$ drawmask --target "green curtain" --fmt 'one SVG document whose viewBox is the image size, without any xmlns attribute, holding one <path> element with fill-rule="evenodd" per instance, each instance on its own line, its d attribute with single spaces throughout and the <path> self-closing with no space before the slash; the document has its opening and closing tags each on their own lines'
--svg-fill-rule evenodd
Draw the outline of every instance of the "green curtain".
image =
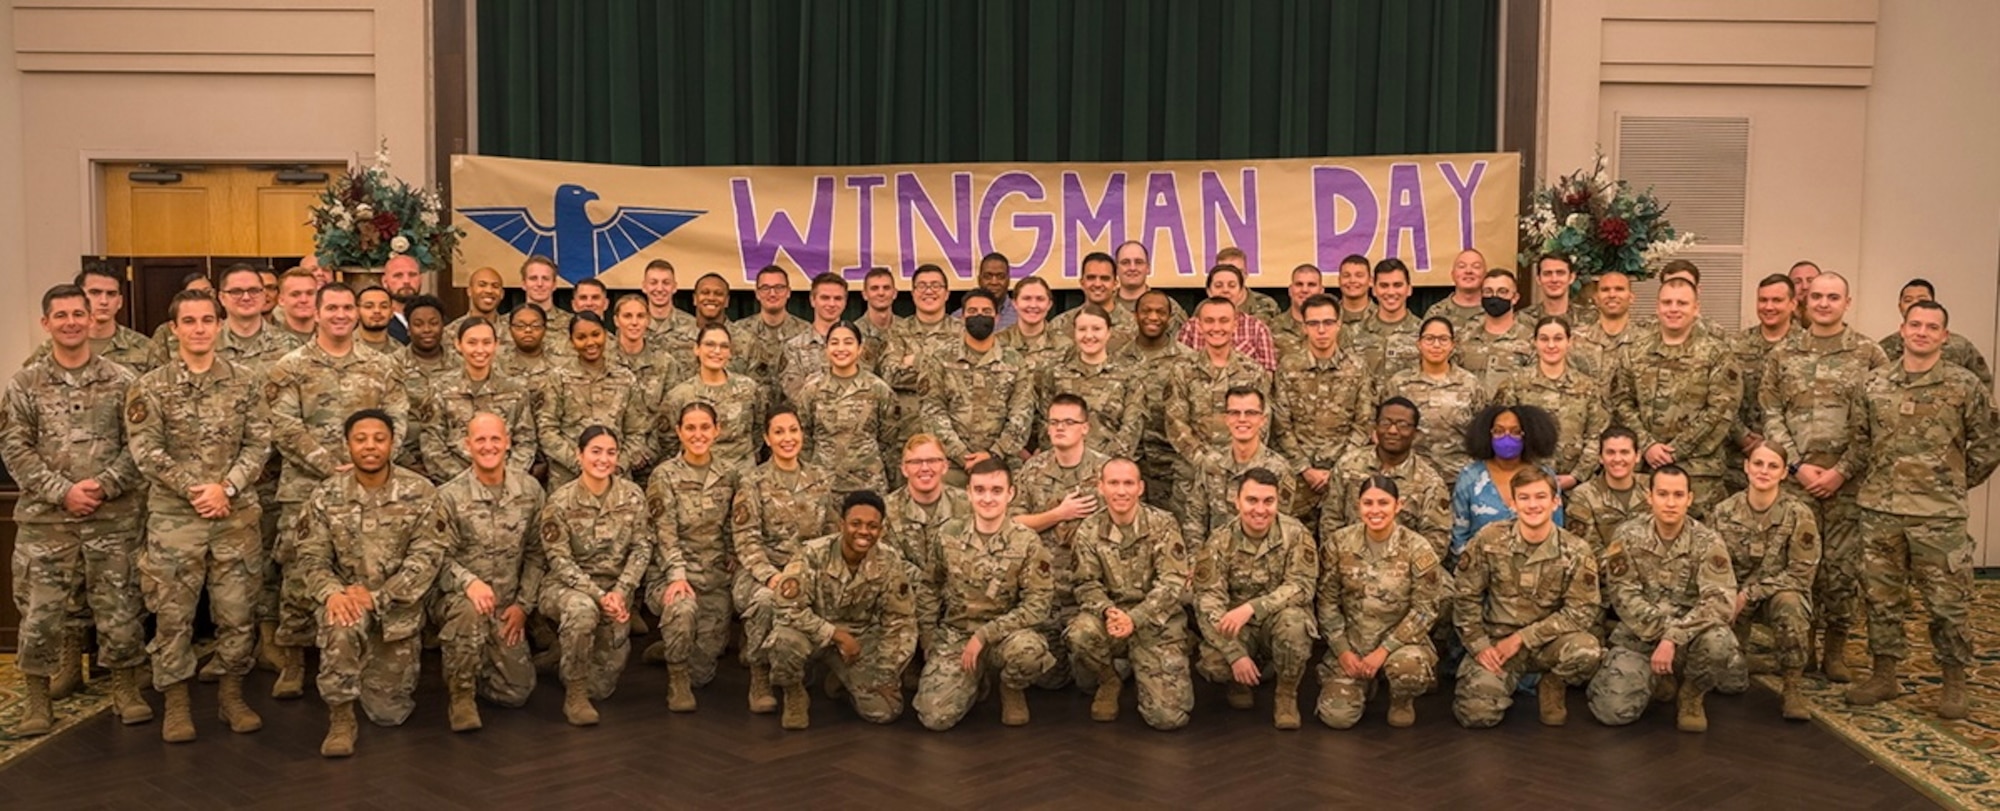
<svg viewBox="0 0 2000 811">
<path fill-rule="evenodd" d="M 968 161 L 1146 161 L 1489 151 L 1496 147 L 1498 2 L 1490 0 L 661 0 L 480 0 L 477 7 L 479 146 L 483 154 L 643 165 L 836 165 Z"/>
</svg>

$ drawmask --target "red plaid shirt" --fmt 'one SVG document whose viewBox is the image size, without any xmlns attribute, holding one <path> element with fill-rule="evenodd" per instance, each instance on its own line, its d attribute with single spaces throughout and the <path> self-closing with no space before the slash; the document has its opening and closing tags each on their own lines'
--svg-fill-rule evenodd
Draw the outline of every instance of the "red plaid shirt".
<svg viewBox="0 0 2000 811">
<path fill-rule="evenodd" d="M 1232 343 L 1238 352 L 1242 353 L 1267 371 L 1274 371 L 1277 361 L 1273 337 L 1268 327 L 1260 319 L 1239 313 Z M 1184 322 L 1177 337 L 1181 344 L 1199 350 L 1203 346 L 1199 327 L 1195 319 L 1191 318 Z"/>
</svg>

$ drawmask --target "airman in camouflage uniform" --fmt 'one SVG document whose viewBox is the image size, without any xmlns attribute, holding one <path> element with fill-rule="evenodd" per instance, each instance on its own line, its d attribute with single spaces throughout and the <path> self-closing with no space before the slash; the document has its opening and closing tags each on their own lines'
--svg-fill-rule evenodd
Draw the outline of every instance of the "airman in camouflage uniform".
<svg viewBox="0 0 2000 811">
<path fill-rule="evenodd" d="M 1186 724 L 1194 703 L 1187 654 L 1186 614 L 1181 607 L 1188 597 L 1193 560 L 1171 514 L 1141 502 L 1139 469 L 1127 458 L 1106 464 L 1098 488 L 1108 507 L 1084 519 L 1075 530 L 1073 587 L 1078 610 L 1064 630 L 1072 670 L 1097 677 L 1091 717 L 1099 721 L 1115 720 L 1123 681 L 1113 663 L 1121 655 L 1131 661 L 1141 719 L 1156 730 L 1178 729 Z M 1115 637 L 1107 626 L 1118 623 L 1125 633 Z"/>
<path fill-rule="evenodd" d="M 1384 656 L 1375 666 L 1375 674 L 1388 683 L 1391 699 L 1390 724 L 1405 727 L 1415 720 L 1410 701 L 1434 687 L 1437 655 L 1429 635 L 1450 588 L 1450 576 L 1443 569 L 1432 541 L 1398 522 L 1390 524 L 1388 537 L 1380 542 L 1369 537 L 1367 525 L 1355 523 L 1325 536 L 1320 553 L 1321 568 L 1317 584 L 1318 624 L 1330 647 L 1318 670 L 1322 687 L 1315 713 L 1329 728 L 1348 729 L 1359 721 L 1375 678 L 1356 678 L 1343 665 L 1344 657 L 1372 658 L 1378 650 Z"/>
<path fill-rule="evenodd" d="M 732 369 L 747 375 L 762 386 L 775 388 L 778 384 L 778 374 L 783 368 L 785 347 L 796 337 L 813 332 L 810 323 L 790 313 L 783 313 L 775 325 L 765 322 L 763 313 L 753 313 L 730 323 L 730 334 L 734 337 L 737 350 L 732 356 Z"/>
<path fill-rule="evenodd" d="M 1991 388 L 1994 380 L 1990 365 L 1977 346 L 1961 334 L 1951 333 L 1946 340 L 1941 351 L 1942 360 L 1970 371 L 1984 384 Z M 1903 350 L 1903 337 L 1898 333 L 1893 332 L 1880 339 L 1879 345 L 1890 359 L 1901 357 Z"/>
<path fill-rule="evenodd" d="M 1180 459 L 1169 438 L 1167 407 L 1177 398 L 1177 388 L 1172 374 L 1138 374 L 1136 370 L 1171 370 L 1195 357 L 1194 351 L 1163 333 L 1148 339 L 1147 332 L 1156 329 L 1167 329 L 1169 311 L 1179 313 L 1179 308 L 1163 293 L 1153 291 L 1140 304 L 1139 333 L 1114 353 L 1120 367 L 1134 371 L 1134 401 L 1127 405 L 1128 419 L 1140 423 L 1140 435 L 1137 456 L 1145 483 L 1145 496 L 1149 505 L 1176 511 L 1172 504 L 1176 490 L 1176 472 Z"/>
<path fill-rule="evenodd" d="M 918 493 L 909 485 L 896 491 L 886 498 L 885 534 L 884 543 L 912 568 L 911 580 L 913 588 L 922 589 L 925 584 L 918 574 L 930 568 L 932 556 L 943 528 L 955 521 L 970 521 L 971 507 L 964 489 L 939 482 L 929 502 L 922 502 Z M 934 482 L 942 477 L 943 463 L 942 453 L 935 441 L 921 442 L 912 438 L 912 448 L 904 453 L 906 478 L 913 468 L 907 460 L 937 456 L 936 462 L 915 470 L 918 476 Z M 926 633 L 921 640 L 929 651 L 930 636 Z"/>
<path fill-rule="evenodd" d="M 746 468 L 754 465 L 762 444 L 762 430 L 768 405 L 763 388 L 747 374 L 731 372 L 721 385 L 710 385 L 694 375 L 673 387 L 661 401 L 657 412 L 660 428 L 656 441 L 661 460 L 681 453 L 678 435 L 668 428 L 688 403 L 705 402 L 716 410 L 718 421 L 718 434 L 711 452 L 718 461 Z"/>
<path fill-rule="evenodd" d="M 1734 362 L 1743 373 L 1743 391 L 1738 418 L 1731 424 L 1729 437 L 1725 443 L 1725 488 L 1732 493 L 1742 491 L 1747 485 L 1742 466 L 1745 457 L 1743 449 L 1745 443 L 1761 438 L 1767 417 L 1760 399 L 1760 395 L 1766 362 L 1775 350 L 1798 337 L 1801 331 L 1788 328 L 1787 334 L 1775 341 L 1768 340 L 1763 334 L 1761 325 L 1753 325 L 1730 335 L 1730 347 Z M 1780 292 L 1784 288 L 1775 288 L 1773 292 Z"/>
<path fill-rule="evenodd" d="M 1397 484 L 1401 504 L 1397 519 L 1399 525 L 1430 542 L 1435 555 L 1442 559 L 1449 549 L 1451 526 L 1451 491 L 1430 465 L 1404 447 L 1400 461 L 1391 461 L 1388 453 L 1380 448 L 1379 444 L 1352 448 L 1335 464 L 1318 526 L 1320 539 L 1331 538 L 1336 532 L 1359 521 L 1354 502 L 1364 481 L 1374 475 L 1385 475 Z"/>
<path fill-rule="evenodd" d="M 683 453 L 658 464 L 649 478 L 645 494 L 652 521 L 657 559 L 646 577 L 645 593 L 648 606 L 660 615 L 665 657 L 671 680 L 684 679 L 687 687 L 703 686 L 713 679 L 718 661 L 729 640 L 730 621 L 736 616 L 732 601 L 734 546 L 731 536 L 732 507 L 739 482 L 739 468 L 711 454 L 706 464 L 691 464 Z M 666 603 L 662 591 L 680 581 L 693 590 L 693 598 Z"/>
<path fill-rule="evenodd" d="M 533 402 L 535 393 L 521 381 L 504 375 L 494 368 L 484 380 L 472 380 L 462 368 L 439 379 L 433 387 L 431 397 L 421 408 L 424 413 L 422 442 L 426 470 L 434 480 L 448 481 L 471 467 L 472 461 L 463 443 L 466 431 L 475 414 L 488 413 L 501 417 L 506 423 L 510 437 L 507 466 L 525 472 L 531 468 L 539 447 Z"/>
<path fill-rule="evenodd" d="M 844 554 L 841 534 L 805 541 L 783 570 L 778 585 L 778 617 L 763 651 L 770 662 L 772 682 L 785 690 L 785 729 L 803 729 L 807 725 L 809 694 L 804 686 L 808 667 L 816 661 L 825 662 L 844 689 L 857 715 L 872 723 L 889 724 L 901 716 L 904 706 L 901 675 L 915 651 L 917 635 L 914 594 L 907 580 L 908 568 L 889 548 L 877 549 L 872 537 L 865 546 L 858 545 L 859 562 L 849 561 Z M 858 649 L 850 661 L 842 649 L 843 634 Z"/>
<path fill-rule="evenodd" d="M 734 494 L 730 535 L 737 564 L 733 585 L 733 604 L 744 625 L 743 652 L 751 673 L 750 700 L 752 712 L 769 712 L 777 708 L 771 692 L 765 642 L 772 628 L 776 599 L 771 586 L 804 541 L 836 530 L 839 504 L 832 492 L 830 475 L 823 469 L 794 460 L 793 469 L 783 469 L 775 458 L 742 474 Z"/>
<path fill-rule="evenodd" d="M 1312 327 L 1302 327 L 1297 350 L 1282 354 L 1274 378 L 1275 393 L 1272 431 L 1278 451 L 1298 468 L 1290 472 L 1301 479 L 1296 498 L 1288 507 L 1289 512 L 1310 525 L 1317 524 L 1323 501 L 1331 491 L 1331 472 L 1345 452 L 1367 442 L 1374 403 L 1378 399 L 1373 378 L 1358 356 L 1338 344 L 1339 326 L 1329 329 L 1328 346 L 1318 347 L 1311 338 Z M 1306 305 L 1308 318 L 1338 322 L 1338 304 L 1315 298 Z M 1328 475 L 1320 488 L 1312 487 L 1312 475 Z"/>
<path fill-rule="evenodd" d="M 1431 378 L 1413 364 L 1412 368 L 1393 376 L 1380 392 L 1384 395 L 1405 397 L 1417 405 L 1422 416 L 1415 445 L 1415 452 L 1432 465 L 1444 480 L 1451 482 L 1473 461 L 1466 450 L 1463 435 L 1464 428 L 1490 401 L 1478 377 L 1453 365 L 1442 379 Z"/>
<path fill-rule="evenodd" d="M 890 330 L 874 371 L 896 394 L 898 426 L 890 438 L 891 447 L 900 447 L 912 436 L 926 430 L 923 402 L 922 370 L 931 359 L 944 356 L 952 347 L 962 344 L 962 328 L 958 320 L 940 313 L 936 321 L 926 323 L 920 315 L 897 320 Z"/>
<path fill-rule="evenodd" d="M 1065 467 L 1058 458 L 1058 450 L 1052 447 L 1036 454 L 1021 465 L 1013 477 L 1017 484 L 1013 507 L 1020 515 L 1033 516 L 1054 510 L 1073 496 L 1092 497 L 1092 508 L 1097 509 L 1094 497 L 1102 469 L 1111 458 L 1087 447 L 1078 448 L 1082 458 L 1076 465 Z M 1083 518 L 1056 521 L 1040 531 L 1039 536 L 1049 552 L 1054 572 L 1054 592 L 1048 621 L 1039 629 L 1050 642 L 1051 655 L 1064 666 L 1073 661 L 1062 636 L 1079 607 L 1073 590 L 1076 567 L 1074 540 Z M 1060 667 L 1051 669 L 1037 685 L 1047 689 L 1058 689 L 1073 679 L 1087 686 L 1095 670 L 1073 673 Z"/>
<path fill-rule="evenodd" d="M 1703 696 L 1717 685 L 1740 650 L 1729 624 L 1738 587 L 1726 545 L 1715 531 L 1682 514 L 1669 517 L 1662 500 L 1672 498 L 1685 505 L 1691 496 L 1682 489 L 1686 478 L 1667 469 L 1652 476 L 1652 518 L 1622 524 L 1604 555 L 1605 603 L 1618 613 L 1600 668 L 1589 684 L 1589 705 L 1594 718 L 1609 726 L 1634 723 L 1657 695 L 1665 696 L 1678 676 L 1677 727 L 1686 732 L 1706 731 Z M 1660 673 L 1656 664 L 1663 655 L 1671 658 L 1671 671 Z M 1669 530 L 1663 523 L 1680 525 Z"/>
<path fill-rule="evenodd" d="M 808 329 L 788 338 L 781 350 L 772 386 L 772 400 L 796 404 L 794 398 L 806 381 L 825 372 L 827 366 L 825 336 L 818 328 L 809 325 Z"/>
<path fill-rule="evenodd" d="M 593 494 L 580 479 L 553 489 L 539 515 L 540 538 L 547 565 L 539 605 L 540 612 L 558 623 L 560 636 L 560 675 L 567 692 L 564 708 L 573 725 L 595 723 L 596 712 L 586 702 L 612 696 L 630 653 L 629 618 L 620 620 L 604 609 L 604 596 L 614 593 L 630 613 L 634 596 L 655 557 L 654 539 L 648 522 L 647 497 L 634 482 L 614 476 L 603 494 Z"/>
<path fill-rule="evenodd" d="M 1741 371 L 1732 363 L 1726 342 L 1692 328 L 1678 344 L 1667 342 L 1663 329 L 1650 331 L 1625 348 L 1610 386 L 1615 422 L 1635 430 L 1642 459 L 1655 445 L 1671 448 L 1672 461 L 1690 474 L 1694 501 L 1689 514 L 1699 519 L 1726 495 L 1723 484 L 1724 445 L 1737 416 L 1743 391 Z M 1671 293 L 1675 286 L 1663 288 L 1662 297 Z"/>
<path fill-rule="evenodd" d="M 1920 302 L 1910 308 L 1901 329 L 1906 346 L 1901 359 L 1873 372 L 1850 411 L 1854 435 L 1849 454 L 1863 464 L 1856 501 L 1862 510 L 1861 533 L 1865 543 L 1863 572 L 1873 670 L 1869 682 L 1853 686 L 1845 697 L 1850 704 L 1868 705 L 1895 698 L 1902 692 L 1894 671 L 1908 652 L 1903 629 L 1912 583 L 1932 616 L 1929 625 L 1934 654 L 1944 676 L 1938 714 L 1947 719 L 1966 715 L 1965 678 L 1973 654 L 1967 631 L 1972 595 L 1974 544 L 1967 531 L 1967 489 L 1985 482 L 2000 462 L 2000 433 L 1989 388 L 1972 373 L 1941 360 L 1938 348 L 1946 334 L 1945 312 L 1935 304 Z"/>
<path fill-rule="evenodd" d="M 119 324 L 109 338 L 90 338 L 89 343 L 93 357 L 102 357 L 131 371 L 136 375 L 141 375 L 163 364 L 150 337 Z M 36 362 L 46 360 L 51 353 L 51 343 L 45 341 L 34 350 L 23 364 L 23 368 Z"/>
<path fill-rule="evenodd" d="M 1784 683 L 1785 717 L 1805 721 L 1811 716 L 1798 686 L 1806 662 L 1812 619 L 1811 589 L 1821 557 L 1820 533 L 1812 509 L 1800 498 L 1773 490 L 1770 501 L 1760 508 L 1753 503 L 1754 491 L 1745 491 L 1725 499 L 1712 513 L 1710 522 L 1727 547 L 1738 588 L 1731 601 L 1738 652 L 1731 660 L 1717 690 L 1728 694 L 1747 690 L 1749 670 L 1743 651 L 1753 619 L 1769 625 Z M 1778 468 L 1771 475 L 1781 479 L 1784 462 L 1775 452 L 1753 453 L 1751 465 L 1761 458 Z"/>
<path fill-rule="evenodd" d="M 1225 413 L 1225 395 L 1232 389 L 1249 388 L 1259 392 L 1267 410 L 1275 400 L 1272 376 L 1255 362 L 1232 347 L 1224 363 L 1218 366 L 1199 350 L 1186 355 L 1179 366 L 1161 371 L 1161 376 L 1171 378 L 1166 406 L 1166 432 L 1169 443 L 1181 458 L 1180 471 L 1190 470 L 1193 462 L 1201 457 L 1226 450 L 1231 442 Z"/>
<path fill-rule="evenodd" d="M 1417 368 L 1419 362 L 1418 339 L 1423 318 L 1406 311 L 1405 317 L 1395 322 L 1382 321 L 1380 312 L 1373 313 L 1345 332 L 1342 344 L 1362 357 L 1367 368 L 1374 370 L 1377 376 L 1386 378 L 1400 372 Z"/>
<path fill-rule="evenodd" d="M 1281 504 L 1290 504 L 1296 499 L 1297 477 L 1286 473 L 1294 469 L 1291 462 L 1260 442 L 1249 456 L 1241 458 L 1231 451 L 1203 456 L 1192 468 L 1190 475 L 1183 479 L 1183 488 L 1177 500 L 1184 513 L 1181 523 L 1183 537 L 1205 539 L 1195 544 L 1199 547 L 1217 530 L 1236 517 L 1235 499 L 1238 479 L 1252 468 L 1264 468 L 1280 475 L 1279 492 Z"/>
<path fill-rule="evenodd" d="M 1633 478 L 1633 486 L 1625 490 L 1614 489 L 1605 477 L 1593 478 L 1564 495 L 1565 529 L 1587 541 L 1593 552 L 1601 557 L 1618 528 L 1632 519 L 1647 513 L 1646 493 L 1650 487 L 1650 476 L 1637 473 Z"/>
<path fill-rule="evenodd" d="M 617 430 L 620 451 L 619 462 L 622 470 L 645 469 L 654 459 L 652 431 L 655 416 L 632 371 L 604 360 L 592 368 L 574 360 L 553 367 L 537 394 L 532 410 L 536 419 L 539 450 L 548 461 L 548 481 L 552 489 L 577 478 L 579 461 L 576 439 L 588 426 L 598 425 Z"/>
<path fill-rule="evenodd" d="M 1488 392 L 1509 378 L 1519 374 L 1532 373 L 1537 361 L 1532 324 L 1517 316 L 1511 326 L 1496 335 L 1488 331 L 1483 321 L 1461 331 L 1456 348 L 1460 366 L 1477 377 Z"/>
<path fill-rule="evenodd" d="M 505 707 L 523 707 L 537 683 L 528 643 L 516 630 L 510 640 L 509 627 L 523 627 L 540 594 L 547 567 L 537 522 L 546 497 L 540 485 L 522 468 L 505 465 L 499 472 L 502 478 L 497 486 L 481 482 L 478 469 L 468 468 L 437 489 L 438 500 L 450 526 L 450 546 L 444 558 L 430 615 L 439 630 L 445 679 L 452 702 L 453 731 L 479 728 L 475 695 Z M 478 583 L 490 597 L 489 610 L 482 612 L 467 590 Z"/>
<path fill-rule="evenodd" d="M 1047 413 L 1048 401 L 1058 394 L 1070 394 L 1083 398 L 1088 406 L 1090 429 L 1086 439 L 1090 448 L 1106 455 L 1136 457 L 1145 425 L 1144 391 L 1145 384 L 1135 373 L 1137 369 L 1108 356 L 1104 362 L 1093 364 L 1082 359 L 1076 351 L 1072 350 L 1043 370 L 1036 413 L 1043 416 Z"/>
<path fill-rule="evenodd" d="M 683 358 L 688 356 L 697 341 L 697 324 L 694 316 L 675 308 L 665 318 L 656 317 L 652 318 L 646 331 L 646 341 L 649 346 L 671 358 Z"/>
<path fill-rule="evenodd" d="M 1282 513 L 1277 483 L 1290 479 L 1281 467 L 1247 475 L 1238 485 L 1235 502 L 1249 507 L 1214 531 L 1194 554 L 1193 603 L 1202 628 L 1198 668 L 1208 681 L 1229 684 L 1230 706 L 1247 710 L 1252 704 L 1252 687 L 1261 681 L 1257 660 L 1263 659 L 1276 674 L 1275 727 L 1295 730 L 1299 725 L 1297 689 L 1311 655 L 1315 630 L 1311 607 L 1319 571 L 1318 547 L 1310 533 L 1298 520 Z"/>
<path fill-rule="evenodd" d="M 922 409 L 925 421 L 941 443 L 952 466 L 946 480 L 959 485 L 967 479 L 962 460 L 973 453 L 989 453 L 998 458 L 1015 459 L 1027 445 L 1032 424 L 1036 389 L 1033 373 L 1017 354 L 996 344 L 981 352 L 962 341 L 929 360 L 924 368 Z"/>
<path fill-rule="evenodd" d="M 829 473 L 834 494 L 841 496 L 860 490 L 886 491 L 888 482 L 883 461 L 898 451 L 890 442 L 897 425 L 897 405 L 894 392 L 876 375 L 860 369 L 854 375 L 844 378 L 830 371 L 809 378 L 793 396 L 806 437 L 809 460 Z"/>
</svg>

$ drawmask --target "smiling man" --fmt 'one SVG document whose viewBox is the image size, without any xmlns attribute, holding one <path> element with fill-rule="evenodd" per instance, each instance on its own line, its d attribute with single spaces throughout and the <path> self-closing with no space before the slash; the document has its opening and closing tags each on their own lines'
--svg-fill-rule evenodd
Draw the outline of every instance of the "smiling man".
<svg viewBox="0 0 2000 811">
<path fill-rule="evenodd" d="M 785 729 L 805 729 L 809 724 L 810 693 L 805 686 L 806 671 L 813 662 L 823 662 L 843 688 L 855 712 L 865 720 L 883 725 L 899 719 L 904 707 L 902 673 L 915 652 L 917 638 L 914 593 L 908 581 L 906 564 L 891 549 L 876 549 L 884 530 L 885 504 L 874 491 L 862 490 L 847 495 L 842 503 L 839 533 L 804 542 L 777 578 L 777 617 L 768 646 L 772 683 L 783 690 L 784 708 L 781 723 Z"/>
</svg>

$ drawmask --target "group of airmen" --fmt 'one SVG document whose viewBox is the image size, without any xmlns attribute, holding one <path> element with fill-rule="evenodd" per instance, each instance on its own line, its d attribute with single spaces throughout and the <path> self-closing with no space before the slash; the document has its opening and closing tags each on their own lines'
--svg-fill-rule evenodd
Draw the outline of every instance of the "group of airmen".
<svg viewBox="0 0 2000 811">
<path fill-rule="evenodd" d="M 794 274 L 774 265 L 755 274 L 756 314 L 727 321 L 728 281 L 711 273 L 694 284 L 692 315 L 674 306 L 675 268 L 656 259 L 633 295 L 585 279 L 558 308 L 555 263 L 538 255 L 520 269 L 525 302 L 500 313 L 507 290 L 492 268 L 470 274 L 468 314 L 450 321 L 407 256 L 392 260 L 379 285 L 356 291 L 309 264 L 275 276 L 244 265 L 190 281 L 151 340 L 120 325 L 122 278 L 95 268 L 42 296 L 45 343 L 6 388 L 0 454 L 20 487 L 15 577 L 27 711 L 15 735 L 51 729 L 51 700 L 78 689 L 87 627 L 123 723 L 151 721 L 146 682 L 165 696 L 164 740 L 193 741 L 189 680 L 219 682 L 219 719 L 239 734 L 262 727 L 242 693 L 252 667 L 275 669 L 274 698 L 303 696 L 310 647 L 330 721 L 322 755 L 353 753 L 358 705 L 378 726 L 409 716 L 423 648 L 439 647 L 454 731 L 480 728 L 479 702 L 518 708 L 553 670 L 571 724 L 593 725 L 640 639 L 643 662 L 665 664 L 668 710 L 688 713 L 730 649 L 749 671 L 749 709 L 805 729 L 814 683 L 873 723 L 897 720 L 907 699 L 926 728 L 949 729 L 994 690 L 1006 725 L 1027 723 L 1029 689 L 1084 689 L 1096 720 L 1115 720 L 1129 678 L 1141 719 L 1160 730 L 1188 723 L 1196 671 L 1244 710 L 1270 681 L 1276 727 L 1300 726 L 1298 691 L 1318 649 L 1316 716 L 1345 729 L 1383 692 L 1391 726 L 1414 723 L 1413 700 L 1453 674 L 1453 715 L 1468 728 L 1498 724 L 1517 693 L 1535 693 L 1543 723 L 1562 724 L 1573 685 L 1604 724 L 1632 723 L 1651 702 L 1675 702 L 1680 729 L 1704 730 L 1706 692 L 1742 692 L 1755 670 L 1781 674 L 1784 717 L 1808 718 L 1804 672 L 1850 682 L 1846 637 L 1864 616 L 1873 670 L 1845 694 L 1856 705 L 1896 699 L 1910 589 L 1921 592 L 1944 685 L 1939 715 L 1964 718 L 1972 550 L 1965 495 L 2000 463 L 1988 370 L 1920 279 L 1904 289 L 1900 330 L 1878 345 L 1847 327 L 1848 281 L 1805 262 L 1758 285 L 1756 325 L 1731 334 L 1699 315 L 1699 269 L 1680 261 L 1663 269 L 1656 317 L 1632 314 L 1632 278 L 1607 272 L 1584 303 L 1568 260 L 1544 255 L 1531 268 L 1539 302 L 1520 308 L 1523 279 L 1468 250 L 1453 260 L 1453 294 L 1416 316 L 1405 263 L 1352 256 L 1330 271 L 1302 264 L 1289 275 L 1289 308 L 1247 287 L 1242 251 L 1221 252 L 1192 315 L 1151 287 L 1146 247 L 1128 243 L 1080 262 L 1083 305 L 1054 316 L 1051 286 L 989 255 L 951 313 L 949 275 L 928 264 L 907 279 L 915 315 L 897 317 L 898 275 L 876 268 L 861 282 L 866 311 L 849 322 L 849 281 L 831 273 L 809 280 L 810 320 L 790 314 Z M 198 661 L 193 616 L 205 595 L 216 633 L 212 658 Z M 1769 652 L 1748 644 L 1753 623 L 1770 627 Z"/>
</svg>

